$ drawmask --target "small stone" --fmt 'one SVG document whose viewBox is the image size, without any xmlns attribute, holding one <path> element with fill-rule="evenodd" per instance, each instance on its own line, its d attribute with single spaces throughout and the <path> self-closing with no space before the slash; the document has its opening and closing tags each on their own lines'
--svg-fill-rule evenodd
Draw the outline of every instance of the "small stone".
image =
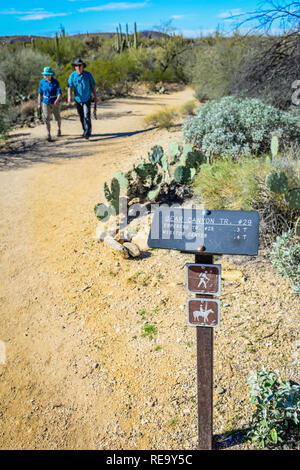
<svg viewBox="0 0 300 470">
<path fill-rule="evenodd" d="M 129 253 L 127 249 L 113 238 L 114 237 L 108 236 L 107 235 L 104 239 L 104 244 L 111 248 L 112 250 L 117 251 L 125 258 L 127 258 L 129 257 Z"/>
<path fill-rule="evenodd" d="M 142 232 L 144 231 L 139 231 L 137 235 L 132 238 L 132 243 L 134 243 L 138 246 L 141 251 L 147 251 L 149 248 L 147 241 L 148 243 L 148 233 Z"/>
<path fill-rule="evenodd" d="M 131 257 L 136 257 L 140 256 L 140 252 L 141 253 L 139 248 L 135 243 L 129 242 L 124 242 L 123 247 L 125 247 L 128 251 Z"/>
</svg>

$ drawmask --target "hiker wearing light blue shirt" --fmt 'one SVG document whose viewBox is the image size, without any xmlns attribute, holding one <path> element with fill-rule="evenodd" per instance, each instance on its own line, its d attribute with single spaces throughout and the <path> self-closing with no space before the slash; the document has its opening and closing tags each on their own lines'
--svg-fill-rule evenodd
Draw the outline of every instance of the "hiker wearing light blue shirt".
<svg viewBox="0 0 300 470">
<path fill-rule="evenodd" d="M 85 70 L 86 64 L 81 59 L 77 59 L 72 65 L 75 67 L 75 71 L 70 76 L 68 82 L 68 103 L 72 103 L 72 88 L 74 88 L 74 96 L 77 109 L 83 129 L 83 136 L 87 139 L 91 136 L 91 114 L 90 110 L 91 106 L 92 96 L 94 101 L 97 102 L 96 89 L 96 83 L 91 73 Z"/>
<path fill-rule="evenodd" d="M 38 95 L 38 109 L 42 108 L 46 123 L 48 134 L 47 140 L 50 142 L 51 141 L 50 124 L 50 119 L 52 112 L 57 122 L 58 127 L 57 136 L 60 137 L 61 135 L 61 126 L 60 107 L 60 103 L 62 96 L 61 88 L 58 81 L 53 77 L 54 73 L 51 67 L 44 67 L 42 74 L 45 77 L 40 81 Z"/>
</svg>

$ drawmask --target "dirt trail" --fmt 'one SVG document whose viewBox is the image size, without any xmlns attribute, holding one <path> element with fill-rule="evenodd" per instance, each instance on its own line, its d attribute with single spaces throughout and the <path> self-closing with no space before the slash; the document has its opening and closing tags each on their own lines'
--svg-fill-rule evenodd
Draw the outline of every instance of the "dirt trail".
<svg viewBox="0 0 300 470">
<path fill-rule="evenodd" d="M 162 105 L 178 106 L 192 98 L 192 89 L 167 95 L 119 99 L 103 104 L 98 111 L 99 121 L 93 121 L 93 137 L 87 142 L 78 138 L 82 130 L 74 112 L 63 121 L 63 137 L 52 143 L 44 143 L 45 128 L 41 126 L 15 134 L 17 138 L 22 137 L 31 149 L 0 160 L 1 239 L 0 338 L 6 345 L 6 364 L 0 364 L 0 448 L 5 449 L 195 449 L 197 437 L 195 362 L 195 330 L 186 326 L 184 305 L 186 300 L 184 263 L 193 258 L 176 252 L 154 251 L 135 260 L 119 259 L 93 238 L 96 226 L 93 210 L 95 203 L 104 201 L 103 183 L 110 180 L 117 169 L 127 170 L 156 143 L 167 147 L 168 142 L 182 138 L 180 131 L 144 130 L 143 117 Z M 247 281 L 223 281 L 225 312 L 215 336 L 215 433 L 246 425 L 251 410 L 246 405 L 246 380 L 250 369 L 263 364 L 282 369 L 288 377 L 297 380 L 297 317 L 300 303 L 289 295 L 289 282 L 278 278 L 264 257 L 241 265 Z M 145 323 L 158 329 L 152 339 L 141 335 Z M 279 291 L 287 293 L 284 307 Z M 286 307 L 289 312 L 289 322 L 284 321 Z"/>
<path fill-rule="evenodd" d="M 96 448 L 106 426 L 113 422 L 114 407 L 124 407 L 118 396 L 114 398 L 115 406 L 110 409 L 111 394 L 103 384 L 108 374 L 99 351 L 113 363 L 112 346 L 102 349 L 98 344 L 99 338 L 112 333 L 108 330 L 119 324 L 112 310 L 105 322 L 96 316 L 101 316 L 104 292 L 110 287 L 97 276 L 101 271 L 99 266 L 89 259 L 89 251 L 96 225 L 93 210 L 94 203 L 103 200 L 103 184 L 118 169 L 126 170 L 153 145 L 159 142 L 160 131 L 145 131 L 142 118 L 161 105 L 177 106 L 192 98 L 192 89 L 157 97 L 142 97 L 114 100 L 100 106 L 97 121 L 93 121 L 93 137 L 87 142 L 77 138 L 82 130 L 75 112 L 62 122 L 63 137 L 49 144 L 37 141 L 45 135 L 44 125 L 25 131 L 21 137 L 38 145 L 38 149 L 14 156 L 11 170 L 0 173 L 1 199 L 1 339 L 6 343 L 6 366 L 1 365 L 1 409 L 2 415 L 1 448 L 28 448 L 42 447 Z M 127 348 L 126 339 L 121 337 L 116 348 Z M 83 377 L 92 373 L 93 380 Z M 53 136 L 56 127 L 52 122 Z M 85 327 L 90 322 L 89 332 Z"/>
</svg>

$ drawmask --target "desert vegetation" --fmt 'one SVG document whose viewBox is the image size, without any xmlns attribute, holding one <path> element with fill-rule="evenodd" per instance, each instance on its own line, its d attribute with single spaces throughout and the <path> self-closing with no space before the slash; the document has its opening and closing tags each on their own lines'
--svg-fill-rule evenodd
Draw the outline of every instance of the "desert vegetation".
<svg viewBox="0 0 300 470">
<path fill-rule="evenodd" d="M 36 38 L 29 43 L 21 42 L 3 46 L 0 50 L 0 77 L 7 85 L 7 103 L 0 109 L 0 134 L 5 139 L 12 125 L 33 125 L 37 118 L 35 99 L 41 71 L 46 64 L 53 67 L 64 91 L 73 68 L 71 64 L 75 57 L 83 57 L 94 77 L 102 100 L 130 94 L 136 84 L 144 83 L 151 93 L 167 92 L 169 84 L 191 85 L 195 90 L 195 100 L 187 103 L 180 109 L 164 108 L 146 117 L 145 124 L 171 130 L 175 119 L 181 119 L 183 142 L 173 141 L 168 148 L 156 145 L 126 172 L 119 168 L 112 179 L 104 183 L 104 201 L 95 201 L 94 213 L 103 229 L 114 219 L 120 221 L 122 199 L 129 205 L 136 201 L 146 207 L 151 203 L 200 203 L 212 209 L 257 210 L 260 216 L 260 248 L 266 250 L 271 264 L 277 269 L 278 275 L 290 279 L 290 294 L 300 299 L 300 124 L 299 105 L 292 101 L 293 84 L 300 75 L 299 29 L 297 23 L 293 23 L 290 29 L 281 35 L 260 34 L 258 30 L 244 35 L 237 31 L 228 37 L 218 31 L 211 36 L 189 39 L 176 34 L 142 35 L 134 24 L 134 31 L 123 33 L 120 24 L 115 33 L 106 37 L 92 34 L 70 37 L 63 32 L 53 38 Z M 299 386 L 282 379 L 278 372 L 262 370 L 252 373 L 249 380 L 251 403 L 256 404 L 248 436 L 256 446 L 274 448 L 288 442 L 291 448 L 297 445 L 295 437 L 299 424 Z M 127 256 L 139 256 L 139 251 L 128 250 L 119 232 L 127 227 L 121 225 L 114 241 L 115 246 L 124 244 L 121 248 Z M 142 328 L 142 337 L 154 338 L 158 332 L 156 324 L 145 324 Z M 132 242 L 128 233 L 126 243 Z"/>
</svg>

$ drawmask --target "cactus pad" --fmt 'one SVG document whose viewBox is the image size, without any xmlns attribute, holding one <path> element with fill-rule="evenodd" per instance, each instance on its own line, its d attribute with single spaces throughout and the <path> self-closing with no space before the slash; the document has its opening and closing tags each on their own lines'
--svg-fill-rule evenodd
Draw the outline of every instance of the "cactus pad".
<svg viewBox="0 0 300 470">
<path fill-rule="evenodd" d="M 118 180 L 119 184 L 122 189 L 127 190 L 129 182 L 128 183 L 128 179 L 122 171 L 117 171 L 115 174 L 115 178 Z"/>
<path fill-rule="evenodd" d="M 298 237 L 300 237 L 300 217 L 298 217 L 297 221 L 296 219 L 295 230 L 295 235 Z"/>
<path fill-rule="evenodd" d="M 300 188 L 296 189 L 293 189 L 288 191 L 285 195 L 286 202 L 293 208 L 296 209 L 300 209 Z"/>
<path fill-rule="evenodd" d="M 278 155 L 279 145 L 279 141 L 278 136 L 274 135 L 271 140 L 271 149 L 272 157 L 274 158 Z"/>
<path fill-rule="evenodd" d="M 179 145 L 177 142 L 172 142 L 169 144 L 169 148 L 170 156 L 173 158 L 179 157 L 180 154 L 180 150 Z"/>
<path fill-rule="evenodd" d="M 162 147 L 158 145 L 156 145 L 151 148 L 152 152 L 150 153 L 148 153 L 149 160 L 151 164 L 155 164 L 160 163 L 161 160 L 164 154 L 164 151 Z"/>
<path fill-rule="evenodd" d="M 273 192 L 281 194 L 287 192 L 288 190 L 288 180 L 286 174 L 283 172 L 272 172 L 267 176 L 266 180 L 266 184 L 269 189 Z"/>
<path fill-rule="evenodd" d="M 190 181 L 191 177 L 191 170 L 189 167 L 181 165 L 180 165 L 176 167 L 174 173 L 174 178 L 176 182 L 182 184 L 186 184 Z"/>
</svg>

